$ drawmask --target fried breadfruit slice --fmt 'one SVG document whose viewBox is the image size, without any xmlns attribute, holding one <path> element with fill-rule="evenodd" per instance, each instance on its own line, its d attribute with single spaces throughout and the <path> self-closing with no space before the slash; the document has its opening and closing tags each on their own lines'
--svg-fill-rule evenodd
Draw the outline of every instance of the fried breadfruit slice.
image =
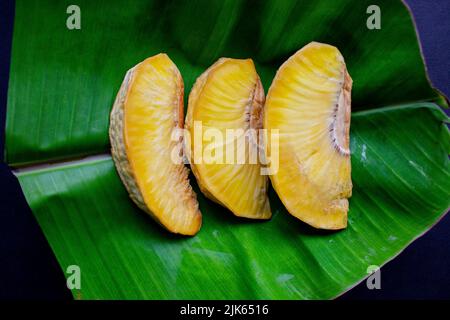
<svg viewBox="0 0 450 320">
<path fill-rule="evenodd" d="M 348 199 L 352 191 L 349 137 L 352 81 L 347 71 L 343 57 L 337 48 L 330 45 L 312 42 L 291 56 L 279 69 L 268 93 L 265 109 L 264 126 L 269 132 L 273 129 L 279 129 L 279 171 L 270 177 L 274 188 L 290 214 L 316 228 L 327 229 L 341 229 L 347 226 Z M 270 145 L 266 144 L 268 155 L 272 152 Z"/>
<path fill-rule="evenodd" d="M 145 60 L 128 71 L 118 93 L 111 113 L 109 134 L 112 148 L 112 157 L 121 179 L 134 202 L 170 232 L 186 235 L 194 235 L 199 231 L 202 219 L 197 200 L 188 180 L 188 170 L 182 162 L 178 163 L 174 162 L 171 155 L 177 144 L 171 137 L 174 129 L 183 127 L 184 117 L 183 101 L 184 87 L 182 78 L 178 69 L 166 54 L 159 54 Z"/>
<path fill-rule="evenodd" d="M 227 208 L 236 216 L 254 219 L 269 219 L 271 215 L 270 204 L 267 196 L 268 184 L 268 177 L 261 174 L 261 162 L 253 156 L 259 152 L 260 148 L 257 131 L 262 128 L 262 112 L 264 101 L 264 93 L 262 85 L 252 60 L 221 58 L 199 77 L 190 93 L 185 127 L 190 135 L 192 141 L 189 145 L 185 145 L 192 170 L 203 193 L 209 198 Z M 211 147 L 211 154 L 223 154 L 222 161 L 211 162 L 201 157 L 207 146 Z M 206 137 L 208 130 L 213 130 L 221 135 L 227 143 L 217 144 L 212 147 L 213 142 Z M 195 137 L 195 123 L 200 124 L 202 129 L 199 141 Z M 230 128 L 235 135 L 232 139 L 226 139 L 227 133 Z M 232 144 L 236 151 L 230 152 Z M 226 159 L 227 153 L 231 158 Z M 242 151 L 238 156 L 238 149 Z M 198 149 L 200 143 L 203 147 Z"/>
</svg>

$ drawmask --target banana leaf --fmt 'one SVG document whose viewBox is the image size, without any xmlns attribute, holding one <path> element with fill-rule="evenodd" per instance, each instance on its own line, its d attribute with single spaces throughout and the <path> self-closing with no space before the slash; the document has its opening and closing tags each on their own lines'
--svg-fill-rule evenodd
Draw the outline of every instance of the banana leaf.
<svg viewBox="0 0 450 320">
<path fill-rule="evenodd" d="M 82 288 L 73 290 L 74 297 L 84 299 L 203 299 L 324 299 L 336 297 L 366 277 L 369 265 L 381 266 L 401 252 L 406 246 L 436 223 L 450 207 L 450 134 L 445 123 L 449 120 L 435 103 L 445 105 L 445 99 L 431 87 L 425 71 L 412 19 L 406 7 L 399 1 L 172 1 L 77 1 L 81 11 L 81 30 L 68 30 L 65 23 L 69 1 L 17 0 L 8 98 L 6 132 L 6 157 L 8 164 L 14 167 L 27 200 L 64 271 L 71 265 L 80 265 Z M 294 51 L 313 40 L 337 45 L 344 57 L 354 81 L 351 135 L 353 195 L 350 201 L 348 229 L 338 232 L 317 231 L 296 220 L 288 214 L 273 190 L 269 192 L 274 217 L 269 222 L 251 222 L 233 217 L 230 212 L 203 197 L 192 179 L 204 218 L 202 230 L 195 238 L 178 237 L 165 232 L 132 203 L 118 177 L 109 155 L 108 126 L 110 109 L 125 72 L 144 58 L 160 52 L 167 52 L 182 72 L 187 95 L 197 77 L 218 57 L 253 58 L 267 91 L 278 67 Z M 381 30 L 371 30 L 366 27 L 367 7 L 374 4 L 381 8 Z"/>
</svg>

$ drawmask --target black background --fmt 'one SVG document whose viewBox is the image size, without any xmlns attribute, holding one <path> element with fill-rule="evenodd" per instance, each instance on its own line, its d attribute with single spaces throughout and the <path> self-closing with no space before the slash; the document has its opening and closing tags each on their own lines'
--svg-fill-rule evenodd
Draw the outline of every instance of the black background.
<svg viewBox="0 0 450 320">
<path fill-rule="evenodd" d="M 0 162 L 0 299 L 22 298 L 31 299 L 71 299 L 71 294 L 66 288 L 64 275 L 33 216 L 26 202 L 17 180 L 12 174 L 6 164 Z M 450 299 L 450 215 L 447 215 L 430 231 L 407 248 L 396 258 L 381 269 L 381 290 L 368 290 L 364 281 L 339 299 Z M 429 75 L 434 85 L 450 98 L 450 21 L 448 17 L 450 13 L 450 1 L 446 0 L 406 0 L 412 11 L 416 22 Z M 14 0 L 0 0 L 0 151 L 4 146 L 4 130 L 14 10 Z"/>
</svg>

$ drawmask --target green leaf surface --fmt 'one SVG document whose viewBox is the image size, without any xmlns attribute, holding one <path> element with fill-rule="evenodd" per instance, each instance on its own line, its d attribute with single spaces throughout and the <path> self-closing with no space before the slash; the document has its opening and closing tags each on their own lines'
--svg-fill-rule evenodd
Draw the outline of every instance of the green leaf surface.
<svg viewBox="0 0 450 320">
<path fill-rule="evenodd" d="M 177 65 L 183 75 L 187 95 L 195 80 L 209 65 L 222 56 L 254 59 L 266 90 L 269 86 L 277 69 L 286 58 L 310 41 L 319 41 L 335 45 L 341 50 L 354 81 L 353 96 L 353 110 L 391 105 L 413 101 L 436 100 L 441 97 L 431 89 L 426 77 L 417 39 L 409 13 L 400 1 L 353 1 L 349 0 L 295 1 L 275 1 L 201 0 L 185 1 L 149 0 L 135 1 L 131 4 L 126 1 L 101 1 L 81 0 L 76 2 L 81 10 L 81 30 L 66 29 L 66 8 L 72 3 L 68 1 L 32 0 L 17 0 L 9 87 L 6 138 L 6 159 L 9 164 L 18 165 L 72 157 L 108 151 L 109 147 L 107 132 L 110 108 L 126 71 L 147 57 L 162 52 L 167 52 Z M 380 6 L 382 23 L 380 30 L 369 30 L 366 25 L 367 7 L 374 4 Z"/>
<path fill-rule="evenodd" d="M 446 211 L 450 204 L 450 134 L 444 122 L 446 115 L 435 106 L 426 103 L 355 113 L 352 119 L 351 139 L 354 192 L 350 201 L 349 224 L 346 230 L 339 232 L 321 232 L 308 227 L 288 214 L 273 191 L 270 195 L 274 216 L 270 222 L 251 222 L 239 219 L 199 194 L 200 208 L 204 215 L 203 227 L 198 235 L 192 238 L 178 237 L 165 232 L 131 202 L 116 173 L 111 158 L 98 159 L 52 168 L 19 173 L 19 180 L 29 202 L 64 271 L 69 265 L 78 264 L 82 271 L 82 289 L 73 291 L 75 297 L 86 299 L 166 299 L 323 299 L 335 297 L 365 277 L 368 266 L 383 264 L 401 251 L 406 245 L 433 225 Z"/>
<path fill-rule="evenodd" d="M 325 232 L 312 229 L 289 215 L 274 192 L 269 191 L 274 217 L 268 222 L 252 222 L 236 218 L 228 211 L 203 197 L 192 179 L 203 215 L 203 228 L 195 238 L 177 237 L 166 232 L 133 204 L 120 181 L 109 156 L 87 158 L 83 160 L 17 170 L 17 174 L 26 197 L 64 271 L 70 265 L 79 265 L 82 273 L 82 289 L 73 291 L 74 297 L 85 299 L 112 298 L 233 298 L 266 299 L 333 298 L 365 278 L 368 265 L 383 265 L 439 220 L 450 206 L 450 137 L 444 113 L 430 101 L 444 101 L 431 87 L 427 78 L 410 14 L 400 1 L 353 1 L 349 0 L 291 1 L 196 0 L 188 1 L 138 0 L 130 2 L 116 0 L 76 1 L 81 10 L 81 30 L 67 30 L 66 25 L 68 1 L 16 0 L 16 7 L 6 124 L 6 157 L 8 164 L 15 167 L 51 161 L 66 161 L 89 155 L 109 153 L 108 128 L 111 106 L 126 71 L 145 58 L 165 51 L 177 65 L 184 77 L 186 97 L 196 78 L 219 57 L 253 58 L 267 92 L 278 66 L 296 50 L 313 40 L 336 45 L 342 53 L 354 82 L 352 101 L 353 114 L 351 129 L 353 196 L 350 201 L 349 227 L 341 232 Z M 381 10 L 381 30 L 369 30 L 366 26 L 368 5 L 378 5 Z"/>
</svg>

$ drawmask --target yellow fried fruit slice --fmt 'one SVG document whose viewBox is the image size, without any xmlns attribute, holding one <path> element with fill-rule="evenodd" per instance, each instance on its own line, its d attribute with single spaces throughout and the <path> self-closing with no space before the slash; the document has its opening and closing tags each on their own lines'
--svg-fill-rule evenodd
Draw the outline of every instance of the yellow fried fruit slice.
<svg viewBox="0 0 450 320">
<path fill-rule="evenodd" d="M 109 134 L 112 147 L 112 156 L 117 170 L 130 196 L 135 203 L 169 231 L 185 235 L 194 235 L 199 231 L 202 219 L 197 200 L 188 180 L 188 170 L 181 162 L 177 163 L 172 160 L 171 154 L 176 147 L 177 142 L 170 138 L 174 129 L 183 127 L 184 117 L 183 101 L 184 87 L 181 75 L 175 64 L 164 54 L 159 54 L 145 60 L 128 71 L 117 96 L 111 113 Z"/>
<path fill-rule="evenodd" d="M 259 149 L 258 130 L 262 128 L 262 113 L 264 101 L 264 91 L 252 60 L 246 60 L 222 58 L 213 65 L 198 78 L 190 94 L 186 122 L 186 130 L 190 137 L 191 143 L 185 145 L 192 170 L 202 191 L 207 197 L 229 209 L 236 216 L 254 219 L 269 219 L 271 215 L 270 204 L 267 196 L 268 184 L 268 176 L 261 174 L 261 166 L 259 157 L 255 157 Z M 220 144 L 217 135 L 222 136 L 223 140 Z M 207 159 L 206 154 L 212 155 L 212 159 Z"/>
<path fill-rule="evenodd" d="M 314 227 L 324 229 L 341 229 L 347 227 L 348 200 L 352 191 L 349 134 L 351 106 L 351 93 L 352 81 L 347 71 L 344 60 L 338 49 L 330 45 L 312 42 L 291 56 L 279 69 L 268 93 L 265 109 L 264 126 L 270 134 L 272 129 L 279 129 L 279 171 L 271 177 L 273 186 L 289 213 Z M 272 151 L 267 143 L 268 155 Z"/>
</svg>

